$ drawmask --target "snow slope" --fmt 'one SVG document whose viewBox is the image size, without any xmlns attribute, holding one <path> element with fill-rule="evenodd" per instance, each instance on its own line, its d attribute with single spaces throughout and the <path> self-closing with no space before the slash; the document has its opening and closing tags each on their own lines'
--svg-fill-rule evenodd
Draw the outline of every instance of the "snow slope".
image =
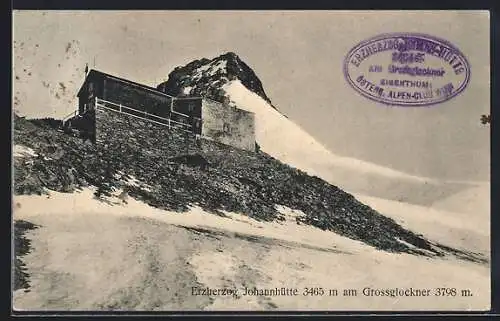
<svg viewBox="0 0 500 321">
<path fill-rule="evenodd" d="M 405 203 L 377 198 L 359 194 L 355 194 L 356 199 L 391 218 L 404 227 L 431 240 L 439 240 L 445 244 L 452 245 L 457 248 L 473 252 L 479 252 L 486 256 L 490 256 L 490 222 L 489 209 L 486 211 L 475 211 L 474 213 L 460 212 L 456 212 L 435 208 L 424 207 Z M 461 202 L 463 198 L 457 198 L 455 202 Z M 476 209 L 481 208 L 477 205 Z"/>
<path fill-rule="evenodd" d="M 255 113 L 256 125 L 256 139 L 262 150 L 285 163 L 319 177 L 351 193 L 359 193 L 380 198 L 402 201 L 413 204 L 429 206 L 442 199 L 449 197 L 472 185 L 461 182 L 443 182 L 429 178 L 416 176 L 353 158 L 338 156 L 330 151 L 300 127 L 281 114 L 258 95 L 249 90 L 238 80 L 233 80 L 222 86 L 222 88 L 232 103 L 238 107 Z"/>
<path fill-rule="evenodd" d="M 393 178 L 404 178 L 419 181 L 425 181 L 425 178 L 415 176 L 352 158 L 337 156 L 329 151 L 306 132 L 269 105 L 266 101 L 256 94 L 250 91 L 237 79 L 229 82 L 222 87 L 235 105 L 241 108 L 255 113 L 256 121 L 256 133 L 257 141 L 263 150 L 283 162 L 306 171 L 311 174 L 326 178 L 331 181 L 332 177 L 325 169 L 329 166 L 340 166 L 344 168 L 353 169 L 360 172 L 373 172 Z"/>
<path fill-rule="evenodd" d="M 473 186 L 458 193 L 436 202 L 432 204 L 433 208 L 462 213 L 467 213 L 475 217 L 479 216 L 489 220 L 491 199 L 490 195 L 491 185 L 488 181 L 484 183 L 480 183 Z"/>
<path fill-rule="evenodd" d="M 37 153 L 32 149 L 23 145 L 15 144 L 12 151 L 13 153 L 13 157 L 17 157 L 21 158 L 26 157 L 33 157 L 37 156 Z"/>
<path fill-rule="evenodd" d="M 31 292 L 16 291 L 13 298 L 15 308 L 25 310 L 249 310 L 483 310 L 489 309 L 490 291 L 490 275 L 488 266 L 458 260 L 452 257 L 433 259 L 411 255 L 382 252 L 358 242 L 309 226 L 295 224 L 294 217 L 302 213 L 280 206 L 279 210 L 286 214 L 287 220 L 282 223 L 262 223 L 237 213 L 227 213 L 228 218 L 207 214 L 195 206 L 187 213 L 169 212 L 150 207 L 132 199 L 124 206 L 119 199 L 110 199 L 108 203 L 98 201 L 92 197 L 92 189 L 69 194 L 51 192 L 49 196 L 14 196 L 14 219 L 23 219 L 42 226 L 26 235 L 32 240 L 33 251 L 23 258 L 30 275 Z M 366 286 L 373 289 L 450 287 L 472 290 L 473 297 L 386 297 L 366 297 L 361 292 Z M 263 288 L 287 287 L 292 288 L 319 287 L 339 290 L 339 296 L 242 296 L 244 286 Z M 239 289 L 239 296 L 213 296 L 209 298 L 192 294 L 192 286 Z M 342 297 L 342 289 L 357 289 L 358 296 Z M 443 225 L 453 216 L 443 214 Z M 446 241 L 455 242 L 452 235 L 446 235 Z M 394 210 L 400 211 L 406 208 L 404 204 Z M 436 233 L 437 241 L 445 241 Z M 422 215 L 415 219 L 425 221 Z"/>
</svg>

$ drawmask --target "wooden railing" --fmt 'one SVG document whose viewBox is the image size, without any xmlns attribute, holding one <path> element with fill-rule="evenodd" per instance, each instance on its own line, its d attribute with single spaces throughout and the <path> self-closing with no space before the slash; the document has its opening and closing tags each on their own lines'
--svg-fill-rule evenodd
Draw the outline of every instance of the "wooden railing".
<svg viewBox="0 0 500 321">
<path fill-rule="evenodd" d="M 133 117 L 143 120 L 155 123 L 160 125 L 167 126 L 169 129 L 174 128 L 181 131 L 186 132 L 193 133 L 193 125 L 180 122 L 167 118 L 162 117 L 149 113 L 145 110 L 143 111 L 123 105 L 123 104 L 116 103 L 99 98 L 96 97 L 95 105 L 99 108 L 102 108 L 114 111 Z M 173 111 L 170 112 L 188 118 L 189 116 L 184 114 Z"/>
<path fill-rule="evenodd" d="M 72 112 L 64 117 L 62 120 L 62 121 L 63 126 L 66 122 L 67 121 L 72 118 L 78 114 L 78 111 L 76 110 L 73 112 Z"/>
</svg>

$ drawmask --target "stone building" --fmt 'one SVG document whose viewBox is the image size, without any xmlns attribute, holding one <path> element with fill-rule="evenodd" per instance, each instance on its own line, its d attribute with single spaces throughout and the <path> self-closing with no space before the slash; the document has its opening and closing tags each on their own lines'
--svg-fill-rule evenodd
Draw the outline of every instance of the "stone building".
<svg viewBox="0 0 500 321">
<path fill-rule="evenodd" d="M 154 88 L 92 69 L 88 74 L 77 95 L 79 103 L 77 115 L 64 121 L 66 128 L 76 128 L 81 134 L 85 135 L 98 144 L 100 140 L 99 134 L 100 122 L 107 122 L 106 113 L 112 113 L 125 114 L 171 130 L 184 132 L 242 149 L 255 151 L 255 122 L 254 113 L 224 104 L 202 97 L 173 97 Z"/>
</svg>

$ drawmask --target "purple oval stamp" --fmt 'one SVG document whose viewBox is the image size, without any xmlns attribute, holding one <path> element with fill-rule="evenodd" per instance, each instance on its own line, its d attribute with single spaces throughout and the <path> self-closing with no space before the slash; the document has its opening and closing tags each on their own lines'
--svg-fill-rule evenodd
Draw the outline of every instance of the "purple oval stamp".
<svg viewBox="0 0 500 321">
<path fill-rule="evenodd" d="M 426 106 L 444 102 L 456 96 L 466 88 L 470 78 L 470 66 L 464 55 L 455 47 L 447 41 L 428 35 L 416 33 L 391 33 L 377 36 L 364 41 L 355 46 L 347 55 L 344 62 L 344 75 L 349 84 L 362 95 L 370 99 L 387 105 L 408 106 Z"/>
</svg>

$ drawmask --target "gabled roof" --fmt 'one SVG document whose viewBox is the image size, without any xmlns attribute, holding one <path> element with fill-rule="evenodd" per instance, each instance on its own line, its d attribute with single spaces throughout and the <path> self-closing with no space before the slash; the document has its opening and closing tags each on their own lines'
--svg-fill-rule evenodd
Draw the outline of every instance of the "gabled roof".
<svg viewBox="0 0 500 321">
<path fill-rule="evenodd" d="M 140 88 L 148 91 L 152 91 L 158 94 L 173 98 L 173 96 L 164 93 L 155 88 L 119 77 L 108 74 L 94 69 L 90 70 L 86 77 L 84 82 L 80 88 L 78 92 L 77 97 L 79 97 L 82 91 L 86 86 L 89 81 L 98 78 L 108 78 L 120 81 L 128 84 L 133 86 L 140 87 Z"/>
</svg>

